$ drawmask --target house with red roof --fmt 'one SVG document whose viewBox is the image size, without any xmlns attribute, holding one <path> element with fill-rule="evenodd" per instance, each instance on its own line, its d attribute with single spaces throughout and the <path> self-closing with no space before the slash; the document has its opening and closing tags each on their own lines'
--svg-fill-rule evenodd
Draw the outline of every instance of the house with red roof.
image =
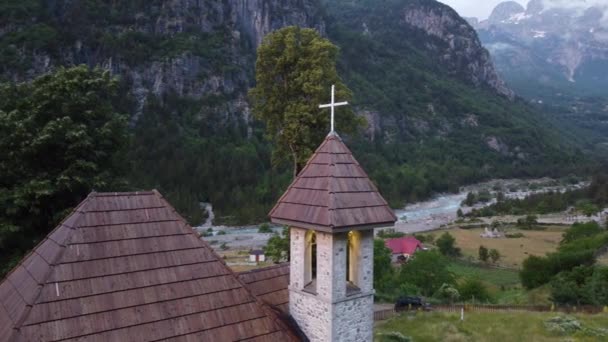
<svg viewBox="0 0 608 342">
<path fill-rule="evenodd" d="M 425 248 L 419 240 L 412 236 L 407 236 L 405 237 L 389 239 L 385 241 L 386 246 L 392 251 L 392 262 L 407 261 L 411 257 L 418 251 Z"/>
</svg>

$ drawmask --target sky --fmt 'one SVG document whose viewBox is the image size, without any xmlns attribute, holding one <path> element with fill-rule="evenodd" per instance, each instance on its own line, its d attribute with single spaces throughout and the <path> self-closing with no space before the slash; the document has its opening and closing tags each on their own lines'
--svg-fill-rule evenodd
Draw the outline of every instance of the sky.
<svg viewBox="0 0 608 342">
<path fill-rule="evenodd" d="M 439 0 L 439 1 L 448 5 L 457 11 L 461 16 L 466 17 L 476 17 L 480 19 L 485 19 L 489 16 L 496 5 L 506 0 Z M 515 0 L 526 7 L 528 0 Z"/>
</svg>

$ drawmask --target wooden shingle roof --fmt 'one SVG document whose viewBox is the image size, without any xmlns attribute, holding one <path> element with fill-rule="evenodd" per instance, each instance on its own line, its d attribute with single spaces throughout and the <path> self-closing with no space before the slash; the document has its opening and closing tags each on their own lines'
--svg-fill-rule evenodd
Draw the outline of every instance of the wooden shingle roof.
<svg viewBox="0 0 608 342">
<path fill-rule="evenodd" d="M 296 340 L 295 335 L 273 310 L 256 297 L 245 285 L 157 192 L 92 194 L 76 208 L 74 212 L 44 239 L 0 284 L 0 341 L 157 341 L 161 340 L 182 341 L 259 341 Z"/>
<path fill-rule="evenodd" d="M 281 264 L 249 271 L 238 273 L 239 278 L 250 289 L 253 294 L 268 304 L 278 309 L 285 314 L 289 314 L 289 294 L 288 289 L 290 273 L 290 264 L 289 262 Z"/>
<path fill-rule="evenodd" d="M 392 226 L 397 219 L 392 210 L 349 150 L 336 133 L 330 133 L 269 214 L 272 222 L 303 228 L 332 232 L 387 226 Z"/>
</svg>

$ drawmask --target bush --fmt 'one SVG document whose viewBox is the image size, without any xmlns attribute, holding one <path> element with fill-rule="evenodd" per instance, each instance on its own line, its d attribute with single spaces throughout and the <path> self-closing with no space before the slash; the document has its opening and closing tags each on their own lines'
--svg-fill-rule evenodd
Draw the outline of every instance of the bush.
<svg viewBox="0 0 608 342">
<path fill-rule="evenodd" d="M 553 275 L 550 269 L 550 261 L 546 258 L 532 255 L 525 259 L 522 265 L 522 269 L 519 274 L 523 286 L 528 289 L 532 289 L 547 283 Z"/>
<path fill-rule="evenodd" d="M 268 223 L 265 223 L 261 224 L 258 230 L 258 233 L 264 233 L 262 234 L 269 233 L 273 233 L 273 231 Z"/>
<path fill-rule="evenodd" d="M 373 284 L 376 291 L 381 292 L 387 291 L 393 286 L 394 270 L 391 264 L 392 251 L 387 247 L 382 239 L 374 239 L 374 252 L 373 259 L 374 265 Z"/>
<path fill-rule="evenodd" d="M 429 235 L 413 234 L 413 237 L 423 243 L 427 243 L 432 244 L 434 241 L 434 235 L 430 234 Z"/>
<path fill-rule="evenodd" d="M 595 251 L 591 249 L 587 250 L 569 251 L 561 251 L 547 255 L 546 257 L 531 256 L 524 260 L 520 274 L 520 278 L 524 287 L 531 289 L 545 284 L 551 281 L 552 277 L 561 272 L 565 271 L 569 271 L 578 266 L 587 265 L 592 265 L 595 261 Z"/>
<path fill-rule="evenodd" d="M 466 301 L 470 300 L 474 301 L 487 302 L 491 302 L 491 297 L 487 289 L 483 283 L 479 280 L 474 278 L 469 278 L 459 287 L 459 291 L 461 299 Z"/>
<path fill-rule="evenodd" d="M 489 258 L 489 251 L 485 246 L 481 245 L 480 244 L 478 252 L 478 256 L 479 260 L 483 262 L 487 262 Z"/>
<path fill-rule="evenodd" d="M 582 329 L 582 324 L 573 317 L 569 316 L 559 316 L 548 319 L 544 324 L 546 329 L 550 332 L 554 334 L 563 335 L 569 335 L 574 333 Z"/>
<path fill-rule="evenodd" d="M 491 249 L 489 252 L 489 256 L 493 263 L 496 263 L 501 257 L 501 256 L 498 250 L 495 249 Z"/>
<path fill-rule="evenodd" d="M 389 229 L 384 229 L 379 231 L 377 236 L 380 238 L 384 239 L 397 238 L 404 237 L 406 234 L 402 232 L 398 232 L 393 228 L 387 228 Z"/>
<path fill-rule="evenodd" d="M 524 234 L 520 232 L 515 232 L 517 233 L 509 233 L 505 234 L 505 237 L 508 238 L 522 238 L 526 236 Z"/>
<path fill-rule="evenodd" d="M 454 284 L 454 278 L 452 274 L 448 269 L 449 262 L 440 252 L 434 251 L 423 251 L 417 252 L 414 258 L 407 263 L 402 265 L 397 278 L 399 284 L 410 284 L 419 289 L 421 294 L 428 297 L 432 296 L 444 283 L 450 284 Z"/>
<path fill-rule="evenodd" d="M 560 244 L 566 244 L 574 241 L 575 240 L 596 235 L 601 233 L 604 231 L 597 222 L 590 222 L 586 223 L 576 223 L 569 228 L 563 235 L 562 242 L 561 240 Z"/>
<path fill-rule="evenodd" d="M 521 218 L 517 220 L 517 227 L 521 228 L 522 229 L 530 230 L 534 228 L 538 223 L 538 219 L 537 216 L 533 215 L 528 215 L 524 218 Z"/>
<path fill-rule="evenodd" d="M 217 235 L 226 235 L 227 234 L 226 231 L 222 230 L 220 231 L 219 232 L 218 230 Z"/>
<path fill-rule="evenodd" d="M 451 304 L 459 300 L 460 298 L 460 293 L 457 288 L 450 284 L 444 283 L 437 291 L 434 295 L 434 297 L 439 299 L 443 302 L 446 302 Z"/>
<path fill-rule="evenodd" d="M 446 232 L 436 240 L 436 244 L 442 254 L 448 256 L 460 256 L 461 254 L 460 248 L 456 247 L 455 243 L 455 239 L 452 235 Z"/>
</svg>

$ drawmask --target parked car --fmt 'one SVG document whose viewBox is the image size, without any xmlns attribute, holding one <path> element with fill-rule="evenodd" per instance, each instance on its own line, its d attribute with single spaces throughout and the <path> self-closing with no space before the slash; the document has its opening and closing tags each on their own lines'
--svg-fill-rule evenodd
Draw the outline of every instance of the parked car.
<svg viewBox="0 0 608 342">
<path fill-rule="evenodd" d="M 405 296 L 407 297 L 402 297 L 397 300 L 395 304 L 395 310 L 396 312 L 421 309 L 426 311 L 430 310 L 430 304 L 426 303 L 422 298 L 418 297 L 410 296 Z"/>
</svg>

